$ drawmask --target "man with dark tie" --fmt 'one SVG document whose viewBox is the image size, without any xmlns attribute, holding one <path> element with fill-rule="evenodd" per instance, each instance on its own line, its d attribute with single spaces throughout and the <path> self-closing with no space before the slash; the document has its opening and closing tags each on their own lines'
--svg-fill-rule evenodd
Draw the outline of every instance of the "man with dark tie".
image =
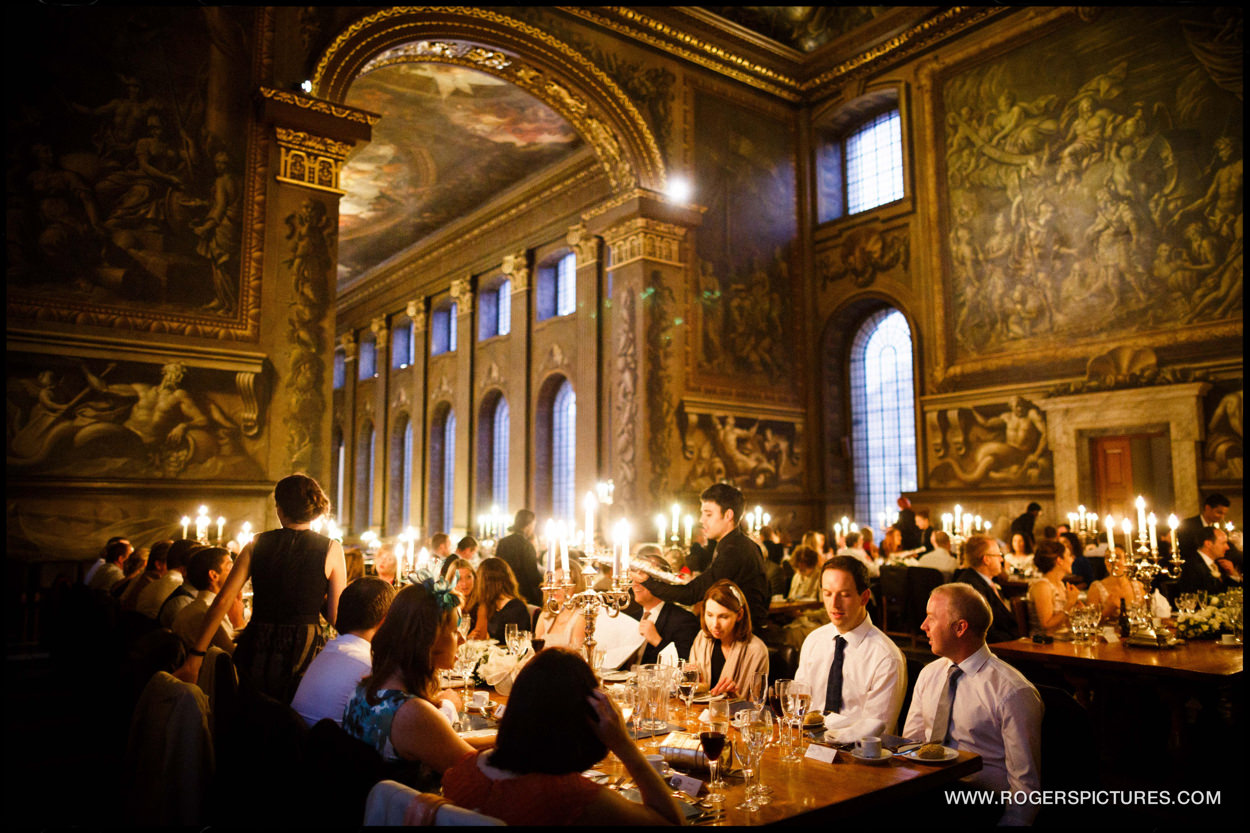
<svg viewBox="0 0 1250 833">
<path fill-rule="evenodd" d="M 1198 561 L 1199 537 L 1201 530 L 1222 525 L 1230 505 L 1230 500 L 1221 493 L 1212 493 L 1206 498 L 1199 514 L 1185 519 L 1176 530 L 1176 539 L 1180 556 L 1183 564 L 1188 564 L 1192 561 Z M 1238 553 L 1228 553 L 1226 560 L 1230 567 L 1240 568 L 1241 557 Z"/>
<path fill-rule="evenodd" d="M 967 583 L 979 592 L 990 607 L 992 618 L 987 637 L 989 643 L 1008 641 L 1018 638 L 1016 621 L 1013 611 L 1002 595 L 997 583 L 993 579 L 1002 573 L 1004 558 L 998 541 L 984 536 L 970 536 L 964 544 L 963 555 L 969 566 L 956 572 L 953 581 Z"/>
<path fill-rule="evenodd" d="M 870 718 L 885 723 L 884 732 L 894 733 L 905 692 L 907 679 L 905 659 L 897 645 L 873 624 L 866 608 L 870 596 L 867 567 L 853 556 L 835 556 L 823 565 L 820 578 L 822 601 L 831 621 L 809 634 L 803 643 L 794 680 L 807 684 L 811 693 L 810 710 L 836 713 L 854 719 Z"/>
<path fill-rule="evenodd" d="M 1225 557 L 1229 546 L 1226 532 L 1217 526 L 1202 527 L 1198 533 L 1198 547 L 1193 557 L 1184 561 L 1177 587 L 1178 592 L 1184 593 L 1197 592 L 1219 593 L 1242 582 L 1242 576 Z"/>
<path fill-rule="evenodd" d="M 632 661 L 645 664 L 657 662 L 659 654 L 668 644 L 673 644 L 679 657 L 683 659 L 688 658 L 691 646 L 700 629 L 699 620 L 692 614 L 674 603 L 667 603 L 650 593 L 643 583 L 648 577 L 644 572 L 636 571 L 631 573 L 633 601 L 622 613 L 639 620 L 639 633 L 645 638 L 640 654 Z M 660 556 L 650 554 L 634 558 L 635 562 L 644 561 L 659 570 L 671 573 L 671 565 Z"/>
<path fill-rule="evenodd" d="M 939 658 L 926 666 L 918 676 L 903 733 L 908 738 L 975 753 L 982 757 L 982 770 L 961 780 L 971 788 L 993 791 L 997 796 L 1004 791 L 1032 793 L 1040 789 L 1040 737 L 1043 706 L 1038 690 L 1017 670 L 995 656 L 985 643 L 992 616 L 983 595 L 968 584 L 954 583 L 937 587 L 930 595 L 922 628 Z M 1039 805 L 1027 801 L 1010 803 L 997 822 L 1004 825 L 1030 825 Z M 999 816 L 999 807 L 986 808 Z"/>
</svg>

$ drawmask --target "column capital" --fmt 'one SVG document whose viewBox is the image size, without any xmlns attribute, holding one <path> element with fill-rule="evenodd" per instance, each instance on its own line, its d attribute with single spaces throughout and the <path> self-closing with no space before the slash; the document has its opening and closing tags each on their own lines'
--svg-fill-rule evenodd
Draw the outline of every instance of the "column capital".
<svg viewBox="0 0 1250 833">
<path fill-rule="evenodd" d="M 356 359 L 357 349 L 357 340 L 354 332 L 348 332 L 340 335 L 340 346 L 344 349 L 345 357 L 348 361 Z"/>
<path fill-rule="evenodd" d="M 512 289 L 514 293 L 529 289 L 530 270 L 528 264 L 528 257 L 525 251 L 505 256 L 502 262 L 501 271 L 508 276 L 512 284 Z"/>
</svg>

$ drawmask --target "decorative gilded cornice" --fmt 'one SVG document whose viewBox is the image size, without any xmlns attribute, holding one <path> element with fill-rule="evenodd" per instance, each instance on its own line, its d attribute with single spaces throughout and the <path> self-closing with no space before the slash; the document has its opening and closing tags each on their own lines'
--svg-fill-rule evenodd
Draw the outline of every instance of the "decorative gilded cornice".
<svg viewBox="0 0 1250 833">
<path fill-rule="evenodd" d="M 341 167 L 352 148 L 351 144 L 275 125 L 275 132 L 280 150 L 279 170 L 276 176 L 277 181 L 341 195 L 346 193 L 339 188 Z"/>
<path fill-rule="evenodd" d="M 311 97 L 288 91 L 270 88 L 261 86 L 258 93 L 266 99 L 335 118 L 353 121 L 371 128 L 381 119 L 380 115 L 334 102 Z"/>
<path fill-rule="evenodd" d="M 387 344 L 389 335 L 389 329 L 386 321 L 384 317 L 377 317 L 372 320 L 370 324 L 370 329 L 374 334 L 379 352 L 382 352 Z"/>
<path fill-rule="evenodd" d="M 357 340 L 354 332 L 348 332 L 340 335 L 340 344 L 344 351 L 345 359 L 350 361 L 356 359 L 357 349 Z"/>
<path fill-rule="evenodd" d="M 450 295 L 456 302 L 458 309 L 458 314 L 462 316 L 471 315 L 473 310 L 474 298 L 471 286 L 471 278 L 454 279 L 450 285 Z"/>
<path fill-rule="evenodd" d="M 588 232 L 586 225 L 583 221 L 575 226 L 570 227 L 565 240 L 573 250 L 576 258 L 576 263 L 579 268 L 597 262 L 599 257 L 598 238 Z"/>
<path fill-rule="evenodd" d="M 421 332 L 426 329 L 427 315 L 425 305 L 423 301 L 418 300 L 408 302 L 405 311 L 410 320 L 412 321 L 414 332 Z"/>
<path fill-rule="evenodd" d="M 608 272 L 639 260 L 644 260 L 676 266 L 683 266 L 680 255 L 680 247 L 687 230 L 681 226 L 645 218 L 633 218 L 611 228 L 603 233 L 608 252 Z"/>
<path fill-rule="evenodd" d="M 529 286 L 529 279 L 530 271 L 528 265 L 528 261 L 525 251 L 505 256 L 501 265 L 501 271 L 508 276 L 511 282 L 511 290 L 513 294 L 527 290 Z"/>
</svg>

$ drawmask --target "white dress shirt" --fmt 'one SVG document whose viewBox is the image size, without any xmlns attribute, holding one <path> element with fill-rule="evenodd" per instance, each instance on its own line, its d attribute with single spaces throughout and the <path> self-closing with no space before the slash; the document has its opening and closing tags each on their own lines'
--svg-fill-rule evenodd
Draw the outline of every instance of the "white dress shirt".
<svg viewBox="0 0 1250 833">
<path fill-rule="evenodd" d="M 997 791 L 1035 791 L 1040 789 L 1040 736 L 1043 705 L 1038 691 L 1020 672 L 995 656 L 985 645 L 958 665 L 963 674 L 958 681 L 950 715 L 951 747 L 981 755 L 982 770 L 961 780 L 973 787 Z M 910 739 L 927 739 L 952 665 L 949 659 L 939 658 L 926 666 L 918 676 L 903 734 Z M 1000 824 L 1030 824 L 1037 812 L 1037 806 L 1027 803 L 1008 805 Z"/>
<path fill-rule="evenodd" d="M 169 570 L 162 576 L 143 588 L 136 602 L 136 611 L 152 619 L 156 619 L 161 607 L 169 596 L 184 581 L 184 574 L 177 570 Z"/>
<path fill-rule="evenodd" d="M 945 548 L 936 548 L 918 558 L 916 562 L 916 566 L 931 568 L 939 570 L 946 581 L 950 581 L 959 563 Z"/>
<path fill-rule="evenodd" d="M 878 577 L 880 574 L 880 565 L 868 556 L 867 552 L 863 548 L 857 547 L 846 547 L 844 546 L 835 553 L 840 556 L 845 555 L 854 557 L 864 563 L 867 568 L 870 577 Z"/>
<path fill-rule="evenodd" d="M 371 672 L 371 642 L 348 632 L 327 643 L 314 659 L 301 680 L 291 706 L 310 727 L 324 718 L 330 718 L 341 727 L 344 711 L 362 678 Z"/>
<path fill-rule="evenodd" d="M 894 733 L 906 690 L 907 676 L 904 656 L 895 643 L 872 624 L 870 617 L 866 614 L 863 622 L 849 632 L 840 634 L 835 624 L 831 623 L 814 630 L 803 642 L 795 680 L 807 684 L 811 693 L 810 711 L 826 710 L 825 701 L 829 674 L 835 655 L 835 638 L 840 635 L 845 638 L 842 676 L 843 716 L 859 719 L 870 718 L 883 721 L 887 733 Z"/>
<path fill-rule="evenodd" d="M 217 594 L 211 590 L 200 590 L 194 599 L 183 607 L 174 615 L 170 629 L 182 639 L 189 649 L 193 647 L 201 632 L 203 621 Z M 228 618 L 223 617 L 222 621 L 212 639 L 211 644 L 215 645 L 228 653 L 232 654 L 235 648 L 234 639 L 235 631 Z"/>
</svg>

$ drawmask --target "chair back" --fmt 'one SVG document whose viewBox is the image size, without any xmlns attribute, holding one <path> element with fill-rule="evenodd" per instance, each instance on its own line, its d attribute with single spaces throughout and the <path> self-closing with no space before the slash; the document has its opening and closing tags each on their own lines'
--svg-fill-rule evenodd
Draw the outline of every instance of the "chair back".
<svg viewBox="0 0 1250 833">
<path fill-rule="evenodd" d="M 305 744 L 306 781 L 310 789 L 308 805 L 315 808 L 316 817 L 307 820 L 310 826 L 344 828 L 357 827 L 365 811 L 369 794 L 375 784 L 386 777 L 386 771 L 381 754 L 367 743 L 349 734 L 332 720 L 327 718 L 319 721 L 309 729 Z M 323 789 L 327 779 L 333 780 L 334 789 L 330 791 Z"/>
<path fill-rule="evenodd" d="M 128 826 L 201 827 L 206 821 L 205 811 L 215 766 L 214 749 L 208 727 L 208 699 L 197 686 L 181 681 L 162 670 L 152 676 L 135 705 L 126 752 L 126 818 Z"/>
<path fill-rule="evenodd" d="M 1092 568 L 1092 581 L 1099 581 L 1107 577 L 1108 571 L 1105 556 L 1088 556 L 1086 557 Z"/>
<path fill-rule="evenodd" d="M 908 589 L 907 582 L 908 567 L 904 565 L 885 564 L 880 569 L 881 625 L 883 632 L 892 635 L 910 635 L 905 626 L 905 615 Z"/>
<path fill-rule="evenodd" d="M 906 568 L 907 598 L 905 620 L 908 631 L 915 635 L 921 633 L 920 626 L 925 618 L 929 597 L 933 589 L 946 582 L 942 572 L 934 568 L 913 566 Z"/>
<path fill-rule="evenodd" d="M 1018 637 L 1022 638 L 1030 636 L 1030 631 L 1028 617 L 1028 603 L 1026 597 L 1016 597 L 1011 600 L 1011 605 L 1016 624 Z"/>
</svg>

